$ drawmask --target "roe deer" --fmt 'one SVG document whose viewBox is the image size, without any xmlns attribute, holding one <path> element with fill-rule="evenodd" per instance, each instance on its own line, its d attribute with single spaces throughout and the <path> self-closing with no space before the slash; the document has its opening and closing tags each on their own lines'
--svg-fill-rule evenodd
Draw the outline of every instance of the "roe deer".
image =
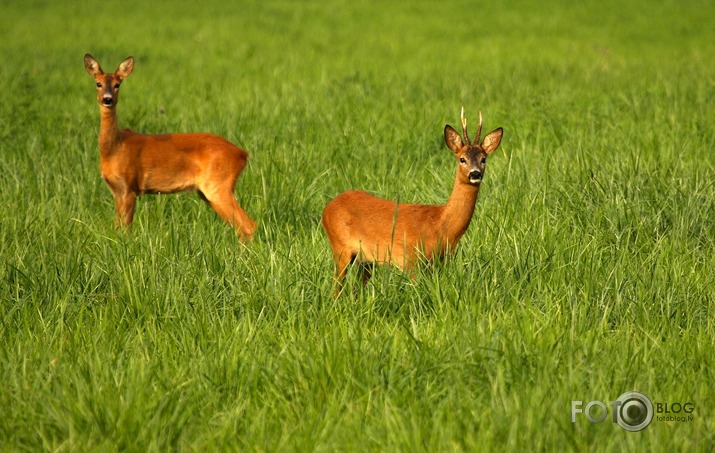
<svg viewBox="0 0 715 453">
<path fill-rule="evenodd" d="M 363 191 L 344 191 L 327 204 L 323 211 L 322 224 L 328 236 L 336 266 L 337 296 L 341 291 L 348 265 L 353 262 L 360 263 L 364 284 L 370 279 L 370 267 L 375 264 L 389 264 L 408 271 L 423 257 L 427 262 L 454 250 L 457 243 L 469 226 L 474 210 L 481 182 L 484 175 L 487 156 L 498 148 L 503 134 L 503 128 L 498 128 L 488 134 L 480 145 L 482 122 L 481 111 L 477 138 L 471 144 L 467 132 L 467 126 L 463 107 L 461 117 L 464 139 L 449 125 L 445 126 L 444 135 L 447 146 L 454 154 L 458 162 L 456 177 L 452 193 L 445 205 L 399 204 L 395 202 L 375 197 Z"/>
<path fill-rule="evenodd" d="M 116 110 L 121 82 L 132 73 L 134 62 L 132 57 L 125 59 L 114 73 L 104 73 L 99 64 L 89 53 L 84 58 L 85 68 L 95 80 L 97 89 L 97 98 L 100 108 L 100 126 L 99 141 L 101 174 L 116 199 L 116 224 L 127 225 L 132 224 L 137 196 L 144 194 L 172 193 L 194 189 L 214 209 L 216 213 L 235 228 L 240 239 L 245 241 L 252 237 L 256 224 L 238 204 L 234 196 L 234 187 L 239 176 L 247 164 L 248 153 L 221 137 L 205 133 L 162 134 L 158 135 L 141 134 L 127 129 L 119 131 Z"/>
</svg>

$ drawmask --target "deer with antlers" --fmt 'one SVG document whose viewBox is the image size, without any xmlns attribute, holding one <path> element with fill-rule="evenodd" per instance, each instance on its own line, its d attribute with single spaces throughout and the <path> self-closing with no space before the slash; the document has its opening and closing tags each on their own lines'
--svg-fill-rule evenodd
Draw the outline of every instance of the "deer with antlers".
<svg viewBox="0 0 715 453">
<path fill-rule="evenodd" d="M 218 215 L 235 228 L 240 239 L 247 240 L 252 237 L 256 224 L 238 204 L 234 195 L 236 181 L 247 164 L 248 153 L 220 136 L 204 133 L 163 134 L 158 135 L 142 134 L 127 129 L 119 130 L 116 110 L 121 82 L 132 73 L 135 61 L 132 57 L 125 59 L 114 73 L 104 73 L 96 59 L 87 53 L 84 58 L 85 68 L 95 80 L 100 111 L 100 126 L 99 139 L 101 175 L 109 187 L 115 199 L 117 225 L 128 225 L 132 223 L 137 197 L 144 194 L 171 193 L 190 190 L 196 190 Z"/>
<path fill-rule="evenodd" d="M 359 263 L 364 284 L 371 277 L 371 267 L 375 264 L 391 265 L 409 271 L 422 259 L 431 261 L 453 251 L 470 224 L 486 166 L 487 157 L 499 147 L 504 129 L 498 128 L 486 135 L 481 143 L 482 116 L 480 111 L 478 131 L 474 142 L 470 141 L 467 131 L 467 124 L 462 107 L 461 118 L 464 141 L 455 129 L 446 124 L 444 131 L 445 142 L 458 161 L 455 183 L 448 201 L 442 205 L 401 204 L 373 196 L 363 191 L 354 190 L 341 193 L 327 204 L 322 214 L 322 225 L 326 232 L 331 246 L 336 268 L 337 289 L 335 295 L 340 294 L 349 263 Z"/>
</svg>

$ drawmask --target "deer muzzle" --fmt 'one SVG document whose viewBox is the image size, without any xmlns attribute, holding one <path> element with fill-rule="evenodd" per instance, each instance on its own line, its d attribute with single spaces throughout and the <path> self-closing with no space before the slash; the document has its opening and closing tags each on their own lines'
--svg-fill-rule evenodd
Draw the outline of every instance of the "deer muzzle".
<svg viewBox="0 0 715 453">
<path fill-rule="evenodd" d="M 481 182 L 481 181 L 483 177 L 483 173 L 479 170 L 472 170 L 468 175 L 470 183 L 475 184 Z"/>
</svg>

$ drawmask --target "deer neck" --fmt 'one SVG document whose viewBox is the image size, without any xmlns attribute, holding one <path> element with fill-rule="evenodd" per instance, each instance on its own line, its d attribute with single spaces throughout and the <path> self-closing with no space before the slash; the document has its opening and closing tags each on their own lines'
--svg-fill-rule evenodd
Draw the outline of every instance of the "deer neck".
<svg viewBox="0 0 715 453">
<path fill-rule="evenodd" d="M 100 154 L 104 156 L 111 154 L 116 147 L 119 141 L 119 131 L 116 111 L 116 107 L 112 108 L 100 107 L 100 131 L 99 140 Z"/>
<path fill-rule="evenodd" d="M 443 207 L 442 217 L 443 223 L 443 231 L 450 245 L 454 246 L 468 228 L 474 212 L 475 206 L 479 191 L 479 185 L 476 186 L 468 184 L 460 180 L 459 174 L 457 174 L 452 192 L 447 202 Z"/>
</svg>

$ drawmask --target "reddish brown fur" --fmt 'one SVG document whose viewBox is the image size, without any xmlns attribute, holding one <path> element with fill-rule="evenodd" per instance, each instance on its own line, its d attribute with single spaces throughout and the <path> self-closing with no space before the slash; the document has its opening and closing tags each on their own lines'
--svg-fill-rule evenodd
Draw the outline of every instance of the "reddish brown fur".
<svg viewBox="0 0 715 453">
<path fill-rule="evenodd" d="M 337 295 L 340 291 L 349 264 L 354 261 L 368 266 L 374 263 L 393 265 L 409 271 L 421 258 L 430 261 L 454 249 L 470 224 L 486 164 L 486 156 L 498 148 L 503 133 L 500 127 L 486 136 L 482 144 L 463 144 L 459 134 L 449 126 L 445 126 L 445 141 L 459 162 L 453 190 L 445 205 L 400 204 L 373 196 L 363 191 L 350 191 L 342 193 L 327 204 L 323 212 L 322 223 L 330 242 L 336 266 Z M 363 275 L 365 283 L 370 277 L 369 269 Z"/>
<path fill-rule="evenodd" d="M 125 226 L 132 223 L 137 197 L 143 194 L 171 193 L 190 190 L 196 190 L 222 218 L 234 227 L 242 241 L 252 237 L 256 224 L 237 203 L 234 194 L 236 181 L 247 164 L 248 153 L 221 137 L 205 133 L 148 135 L 137 133 L 127 129 L 119 131 L 116 110 L 119 85 L 133 70 L 133 57 L 122 62 L 115 73 L 105 74 L 95 59 L 88 53 L 85 57 L 85 67 L 96 82 L 101 115 L 99 145 L 101 174 L 115 197 L 116 207 L 116 222 Z"/>
</svg>

